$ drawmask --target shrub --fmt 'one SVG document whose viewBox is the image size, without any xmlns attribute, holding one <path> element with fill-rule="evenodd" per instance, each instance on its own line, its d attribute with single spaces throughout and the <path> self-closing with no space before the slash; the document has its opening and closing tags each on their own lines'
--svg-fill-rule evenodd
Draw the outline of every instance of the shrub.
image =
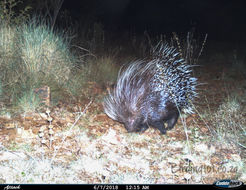
<svg viewBox="0 0 246 190">
<path fill-rule="evenodd" d="M 59 84 L 63 84 L 64 82 L 68 80 L 70 72 L 71 67 L 73 66 L 74 58 L 70 52 L 69 47 L 69 43 L 68 39 L 65 35 L 53 32 L 50 27 L 44 23 L 38 24 L 35 19 L 34 21 L 21 27 L 21 34 L 22 38 L 19 38 L 19 44 L 21 44 L 20 48 L 20 52 L 23 63 L 24 71 L 29 74 L 32 73 L 37 74 L 42 73 L 44 77 L 52 76 Z"/>
<path fill-rule="evenodd" d="M 46 85 L 50 86 L 52 92 L 53 86 L 56 88 L 63 88 L 71 76 L 71 70 L 77 61 L 76 57 L 70 52 L 70 38 L 64 34 L 52 31 L 48 24 L 41 19 L 34 18 L 27 23 L 23 23 L 22 25 L 15 28 L 5 23 L 1 23 L 0 30 L 0 73 L 1 71 L 0 79 L 2 83 L 2 87 L 5 95 L 15 102 L 21 98 L 22 94 L 27 93 L 34 89 Z"/>
</svg>

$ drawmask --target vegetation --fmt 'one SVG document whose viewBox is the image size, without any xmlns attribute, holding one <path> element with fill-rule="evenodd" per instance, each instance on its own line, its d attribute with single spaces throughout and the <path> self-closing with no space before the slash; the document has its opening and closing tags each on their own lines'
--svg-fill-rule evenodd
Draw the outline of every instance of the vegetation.
<svg viewBox="0 0 246 190">
<path fill-rule="evenodd" d="M 179 183 L 213 183 L 215 179 L 228 178 L 235 178 L 246 182 L 246 172 L 245 168 L 246 156 L 246 115 L 245 64 L 243 64 L 245 57 L 240 57 L 238 51 L 206 54 L 207 50 L 206 46 L 207 34 L 200 41 L 195 36 L 194 31 L 179 36 L 175 32 L 169 41 L 166 36 L 152 36 L 146 32 L 142 35 L 129 35 L 116 42 L 110 39 L 110 34 L 106 33 L 102 24 L 96 22 L 87 27 L 81 29 L 78 25 L 76 30 L 72 31 L 58 29 L 56 25 L 63 0 L 45 1 L 38 1 L 39 9 L 30 0 L 25 4 L 17 0 L 5 0 L 0 2 L 0 155 L 0 183 Z M 152 46 L 161 41 L 166 41 L 176 47 L 186 61 L 193 65 L 204 65 L 200 67 L 195 67 L 194 74 L 198 77 L 201 84 L 199 88 L 199 97 L 195 103 L 196 107 L 196 113 L 188 117 L 183 116 L 174 129 L 168 132 L 166 136 L 160 136 L 157 130 L 149 129 L 143 134 L 128 134 L 120 124 L 111 120 L 103 113 L 102 102 L 107 90 L 114 85 L 120 66 L 130 61 L 142 58 L 148 58 Z M 48 85 L 50 92 L 51 105 L 45 105 L 35 90 Z M 229 61 L 231 66 L 225 66 L 218 63 Z M 68 16 L 63 18 L 64 24 L 68 24 Z M 48 4 L 51 9 L 43 11 Z M 61 12 L 63 16 L 67 14 Z"/>
</svg>

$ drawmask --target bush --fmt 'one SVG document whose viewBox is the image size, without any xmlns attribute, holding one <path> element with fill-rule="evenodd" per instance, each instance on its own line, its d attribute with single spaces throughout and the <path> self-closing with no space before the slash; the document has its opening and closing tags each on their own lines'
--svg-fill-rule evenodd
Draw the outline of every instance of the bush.
<svg viewBox="0 0 246 190">
<path fill-rule="evenodd" d="M 69 42 L 67 37 L 63 34 L 55 33 L 44 23 L 38 24 L 35 19 L 34 21 L 21 27 L 21 34 L 22 38 L 19 38 L 19 44 L 21 44 L 20 48 L 22 61 L 25 72 L 29 74 L 35 74 L 42 73 L 43 77 L 52 77 L 60 84 L 62 84 L 69 79 L 70 70 L 73 65 L 74 60 L 74 56 L 70 53 L 69 48 Z"/>
<path fill-rule="evenodd" d="M 58 32 L 54 32 L 45 22 L 40 19 L 35 18 L 26 23 L 24 23 L 20 26 L 14 27 L 2 22 L 0 28 L 0 80 L 2 84 L 4 95 L 8 97 L 15 102 L 21 98 L 22 94 L 28 93 L 35 88 L 38 88 L 44 85 L 50 86 L 52 91 L 52 86 L 62 88 L 67 82 L 71 76 L 71 70 L 77 61 L 76 57 L 70 52 L 70 39 L 64 34 Z"/>
<path fill-rule="evenodd" d="M 89 77 L 92 81 L 94 81 L 98 84 L 102 86 L 106 86 L 109 84 L 113 84 L 117 78 L 117 75 L 119 70 L 119 66 L 117 66 L 115 59 L 113 56 L 108 56 L 104 57 L 101 57 L 94 60 L 94 59 L 88 61 Z"/>
</svg>

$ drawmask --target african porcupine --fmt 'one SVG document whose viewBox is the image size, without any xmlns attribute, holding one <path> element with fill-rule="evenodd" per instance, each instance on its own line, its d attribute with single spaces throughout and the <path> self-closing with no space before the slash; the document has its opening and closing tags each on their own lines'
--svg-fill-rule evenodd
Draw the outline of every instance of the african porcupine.
<svg viewBox="0 0 246 190">
<path fill-rule="evenodd" d="M 120 72 L 119 72 L 116 86 L 114 89 L 104 101 L 104 109 L 106 114 L 111 118 L 124 124 L 128 132 L 144 131 L 150 126 L 158 128 L 162 134 L 165 134 L 167 129 L 172 129 L 176 123 L 181 110 L 183 110 L 188 113 L 192 113 L 192 109 L 191 102 L 197 94 L 195 91 L 197 84 L 197 79 L 191 76 L 191 65 L 188 65 L 180 56 L 176 49 L 165 44 L 159 44 L 154 48 L 152 57 L 150 61 L 143 60 L 134 62 L 125 68 L 121 68 Z M 167 122 L 167 127 L 163 124 Z"/>
</svg>

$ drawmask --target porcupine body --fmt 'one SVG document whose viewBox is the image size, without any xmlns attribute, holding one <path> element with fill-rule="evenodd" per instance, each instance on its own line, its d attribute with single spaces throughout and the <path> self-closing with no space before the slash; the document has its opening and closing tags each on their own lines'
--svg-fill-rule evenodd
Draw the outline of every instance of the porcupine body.
<svg viewBox="0 0 246 190">
<path fill-rule="evenodd" d="M 185 63 L 176 50 L 166 44 L 158 44 L 153 52 L 153 57 L 148 61 L 146 60 L 136 61 L 132 63 L 125 68 L 121 68 L 118 77 L 116 85 L 113 91 L 104 99 L 104 109 L 106 114 L 112 119 L 124 124 L 124 125 L 128 132 L 143 132 L 150 126 L 158 128 L 162 134 L 165 134 L 167 129 L 172 129 L 178 120 L 181 110 L 184 110 L 185 112 L 192 113 L 192 108 L 191 103 L 197 94 L 196 91 L 197 79 L 192 76 L 191 66 Z M 167 128 L 165 125 L 166 122 Z"/>
</svg>

